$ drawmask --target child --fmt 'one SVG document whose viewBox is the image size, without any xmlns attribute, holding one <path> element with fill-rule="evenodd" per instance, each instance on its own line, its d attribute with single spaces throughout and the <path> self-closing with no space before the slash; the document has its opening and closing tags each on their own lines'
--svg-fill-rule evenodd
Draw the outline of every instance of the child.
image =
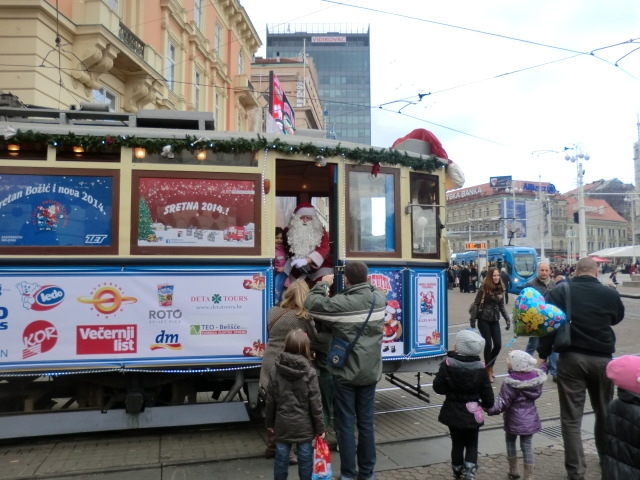
<svg viewBox="0 0 640 480">
<path fill-rule="evenodd" d="M 473 480 L 477 470 L 479 428 L 484 424 L 482 408 L 491 408 L 494 403 L 494 396 L 487 372 L 479 356 L 484 349 L 485 341 L 481 336 L 472 330 L 463 330 L 458 333 L 454 352 L 448 352 L 446 360 L 442 362 L 433 382 L 433 389 L 437 393 L 446 395 L 438 420 L 449 427 L 452 444 L 451 456 L 453 473 L 456 479 Z"/>
<path fill-rule="evenodd" d="M 282 298 L 282 294 L 285 287 L 285 283 L 288 277 L 284 270 L 287 259 L 287 257 L 284 239 L 284 230 L 280 227 L 275 227 L 275 252 L 274 267 L 275 271 L 274 286 L 274 305 L 280 302 Z"/>
<path fill-rule="evenodd" d="M 321 398 L 316 371 L 311 367 L 310 341 L 306 333 L 299 329 L 287 333 L 284 349 L 271 371 L 266 401 L 265 419 L 267 428 L 276 438 L 276 448 L 274 468 L 274 480 L 284 480 L 288 477 L 289 455 L 292 443 L 297 443 L 298 471 L 300 480 L 311 480 L 313 466 L 313 452 L 312 441 L 316 435 L 323 436 L 325 431 Z"/>
<path fill-rule="evenodd" d="M 629 355 L 624 355 L 609 362 L 606 369 L 606 374 L 618 388 L 618 397 L 609 403 L 605 427 L 606 435 L 605 455 L 602 467 L 602 478 L 621 480 L 640 479 L 640 357 Z"/>
<path fill-rule="evenodd" d="M 537 360 L 523 350 L 514 350 L 508 354 L 507 360 L 508 376 L 504 381 L 494 406 L 486 411 L 490 415 L 496 415 L 504 412 L 504 426 L 509 468 L 508 474 L 511 479 L 519 478 L 516 443 L 517 437 L 520 436 L 520 443 L 524 461 L 524 480 L 534 480 L 534 460 L 532 446 L 533 434 L 541 431 L 541 424 L 535 402 L 541 395 L 543 386 L 547 378 L 545 371 L 535 368 Z"/>
</svg>

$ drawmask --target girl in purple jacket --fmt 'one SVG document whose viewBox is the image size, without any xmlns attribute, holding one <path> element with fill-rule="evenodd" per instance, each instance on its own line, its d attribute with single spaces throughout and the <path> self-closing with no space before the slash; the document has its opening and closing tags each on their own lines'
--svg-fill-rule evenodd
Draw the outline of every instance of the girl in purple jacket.
<svg viewBox="0 0 640 480">
<path fill-rule="evenodd" d="M 508 476 L 513 479 L 519 478 L 516 442 L 518 436 L 520 436 L 520 444 L 524 461 L 524 480 L 534 480 L 534 460 L 532 446 L 533 434 L 541 431 L 541 424 L 535 402 L 541 395 L 543 386 L 547 377 L 546 372 L 535 367 L 537 362 L 532 356 L 521 350 L 515 350 L 510 352 L 507 359 L 508 377 L 504 380 L 498 397 L 493 407 L 487 410 L 488 415 L 496 415 L 504 412 L 504 427 L 509 467 Z"/>
</svg>

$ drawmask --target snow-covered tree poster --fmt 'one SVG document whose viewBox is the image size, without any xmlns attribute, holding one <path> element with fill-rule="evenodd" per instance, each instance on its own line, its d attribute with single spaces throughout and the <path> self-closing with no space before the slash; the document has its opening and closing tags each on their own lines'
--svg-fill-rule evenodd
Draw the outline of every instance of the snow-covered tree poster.
<svg viewBox="0 0 640 480">
<path fill-rule="evenodd" d="M 138 246 L 207 247 L 255 247 L 255 215 L 256 189 L 254 180 L 190 178 L 144 177 L 139 179 Z"/>
</svg>

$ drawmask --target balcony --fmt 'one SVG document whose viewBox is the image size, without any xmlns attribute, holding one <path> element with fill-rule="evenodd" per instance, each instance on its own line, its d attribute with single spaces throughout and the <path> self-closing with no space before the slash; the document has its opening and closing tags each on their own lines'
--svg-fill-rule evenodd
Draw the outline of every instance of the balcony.
<svg viewBox="0 0 640 480">
<path fill-rule="evenodd" d="M 234 91 L 242 105 L 247 108 L 254 108 L 259 106 L 258 97 L 253 86 L 249 80 L 247 75 L 242 74 L 235 77 L 234 86 Z"/>
<path fill-rule="evenodd" d="M 127 28 L 124 24 L 120 23 L 119 35 L 119 39 L 133 52 L 142 59 L 144 59 L 144 50 L 145 44 L 132 31 Z"/>
</svg>

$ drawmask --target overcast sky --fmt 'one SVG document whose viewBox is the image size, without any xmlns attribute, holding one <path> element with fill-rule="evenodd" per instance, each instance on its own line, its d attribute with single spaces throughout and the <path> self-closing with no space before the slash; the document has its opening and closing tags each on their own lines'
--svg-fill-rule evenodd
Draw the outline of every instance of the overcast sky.
<svg viewBox="0 0 640 480">
<path fill-rule="evenodd" d="M 465 187 L 488 182 L 489 176 L 512 175 L 515 180 L 553 182 L 561 192 L 576 188 L 577 166 L 564 160 L 565 153 L 530 153 L 537 150 L 560 150 L 578 144 L 592 158 L 584 163 L 585 182 L 616 177 L 626 183 L 635 183 L 633 164 L 633 143 L 639 139 L 637 122 L 640 111 L 640 0 L 483 0 L 453 0 L 441 1 L 389 0 L 240 0 L 262 40 L 266 43 L 266 24 L 370 24 L 371 42 L 372 145 L 386 147 L 415 128 L 430 129 L 440 140 L 451 159 L 461 165 L 467 178 Z M 265 44 L 256 55 L 266 57 Z"/>
</svg>

